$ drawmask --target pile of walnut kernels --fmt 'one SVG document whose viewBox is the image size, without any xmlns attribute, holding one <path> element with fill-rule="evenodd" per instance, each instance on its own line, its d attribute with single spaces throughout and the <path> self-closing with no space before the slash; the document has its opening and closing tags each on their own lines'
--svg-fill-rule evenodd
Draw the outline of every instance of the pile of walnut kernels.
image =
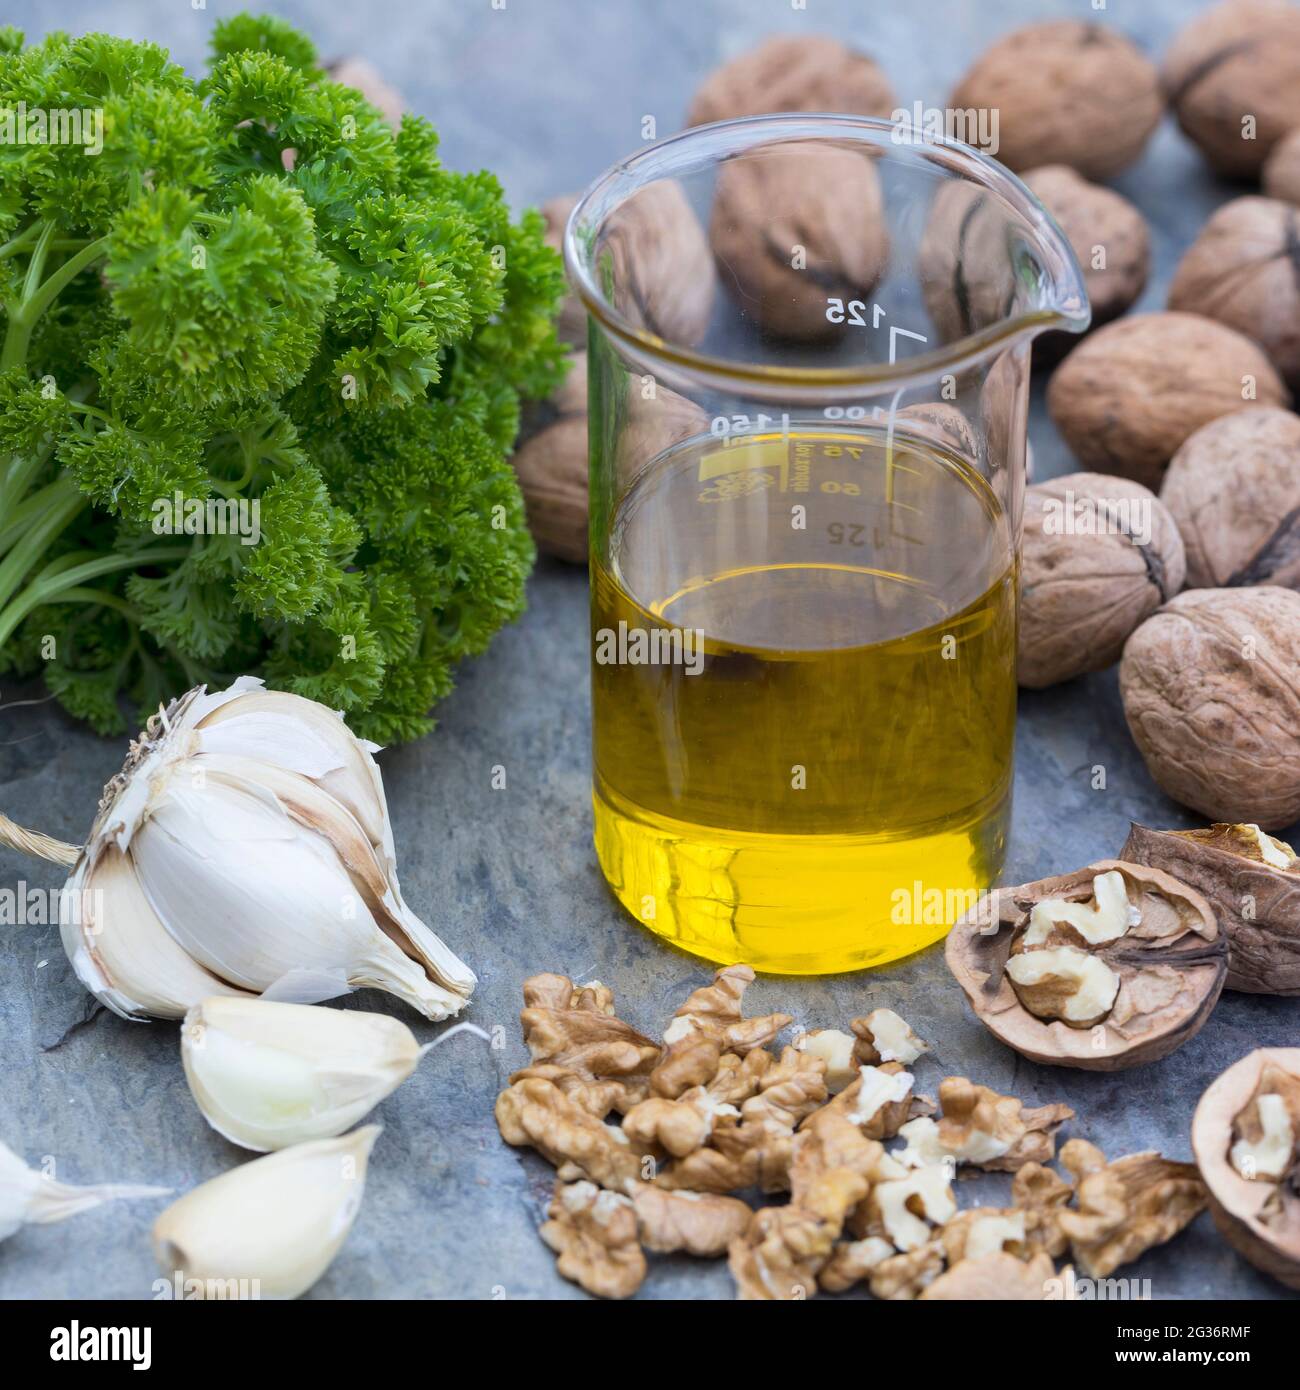
<svg viewBox="0 0 1300 1390">
<path fill-rule="evenodd" d="M 909 1070 L 927 1048 L 898 1015 L 884 1008 L 852 1021 L 850 1034 L 831 1028 L 801 1033 L 777 1055 L 773 1044 L 794 1021 L 786 1014 L 743 1018 L 742 996 L 754 972 L 732 965 L 688 997 L 657 1043 L 615 1016 L 612 992 L 596 981 L 579 987 L 562 975 L 542 974 L 525 981 L 521 1025 L 532 1060 L 497 1098 L 495 1117 L 506 1143 L 534 1148 L 557 1168 L 554 1194 L 540 1235 L 557 1254 L 559 1273 L 597 1296 L 629 1297 L 647 1275 L 646 1251 L 728 1258 L 741 1299 L 799 1299 L 865 1284 L 883 1299 L 1046 1299 L 1067 1297 L 1074 1278 L 1055 1263 L 1065 1256 L 1087 1277 L 1101 1279 L 1182 1230 L 1205 1206 L 1206 1194 L 1195 1167 L 1144 1152 L 1112 1162 L 1082 1138 L 1066 1141 L 1058 1157 L 1069 1179 L 1052 1169 L 1058 1127 L 1074 1116 L 1063 1104 L 1032 1108 L 957 1076 L 939 1082 L 937 1104 L 915 1093 Z M 952 1181 L 960 1165 L 1012 1174 L 1010 1207 L 958 1209 Z M 765 1204 L 751 1208 L 736 1192 L 760 1193 Z"/>
</svg>

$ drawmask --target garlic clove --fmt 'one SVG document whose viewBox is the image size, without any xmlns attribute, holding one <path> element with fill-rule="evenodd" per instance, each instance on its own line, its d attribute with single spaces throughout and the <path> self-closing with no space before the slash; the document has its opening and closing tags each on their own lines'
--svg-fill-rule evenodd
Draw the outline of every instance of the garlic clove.
<svg viewBox="0 0 1300 1390">
<path fill-rule="evenodd" d="M 246 756 L 310 778 L 330 794 L 358 820 L 373 845 L 383 847 L 388 833 L 388 814 L 381 781 L 371 753 L 375 747 L 356 738 L 339 715 L 317 702 L 286 692 L 258 689 L 245 691 L 207 713 L 197 722 L 197 752 Z"/>
<path fill-rule="evenodd" d="M 378 747 L 355 737 L 340 715 L 315 702 L 286 692 L 248 689 L 204 714 L 196 726 L 196 748 L 201 756 L 227 755 L 253 758 L 264 767 L 272 767 L 307 778 L 355 819 L 378 856 L 404 951 L 410 947 L 444 986 L 467 997 L 477 982 L 475 974 L 404 903 L 397 877 L 396 856 L 382 779 L 373 755 Z"/>
<path fill-rule="evenodd" d="M 382 1127 L 372 1124 L 342 1137 L 297 1145 L 248 1162 L 198 1186 L 169 1206 L 158 1218 L 153 1229 L 153 1248 L 161 1270 L 169 1277 L 179 1276 L 201 1296 L 228 1297 L 232 1286 L 257 1299 L 294 1299 L 318 1281 L 343 1245 L 360 1210 L 369 1155 Z"/>
<path fill-rule="evenodd" d="M 103 1184 L 77 1186 L 59 1182 L 28 1167 L 21 1158 L 0 1142 L 0 1240 L 4 1240 L 25 1224 L 46 1224 L 58 1222 L 108 1202 L 169 1195 L 170 1188 L 131 1184 Z"/>
<path fill-rule="evenodd" d="M 80 981 L 100 1002 L 126 1020 L 140 1021 L 150 1017 L 181 1018 L 194 1003 L 213 995 L 243 996 L 242 992 L 210 973 L 173 940 L 149 904 L 128 858 L 111 843 L 101 842 L 92 863 L 92 855 L 83 853 L 60 897 L 60 929 L 64 948 Z"/>
<path fill-rule="evenodd" d="M 283 1149 L 294 1144 L 337 1136 L 359 1121 L 413 1072 L 423 1052 L 409 1028 L 386 1015 L 252 999 L 209 998 L 189 1010 L 182 1027 L 182 1060 L 192 1095 L 207 1122 L 231 1142 L 259 1152 Z"/>
<path fill-rule="evenodd" d="M 396 898 L 373 846 L 355 816 L 311 779 L 266 763 L 234 755 L 212 755 L 193 765 L 208 776 L 257 797 L 269 793 L 292 820 L 325 836 L 338 855 L 376 923 L 400 949 L 422 961 L 433 977 L 447 988 L 467 997 L 477 980 L 473 973 Z M 418 935 L 411 931 L 412 922 L 421 929 Z"/>
<path fill-rule="evenodd" d="M 174 764 L 155 781 L 148 816 L 134 832 L 130 850 L 149 903 L 174 939 L 209 971 L 248 990 L 261 991 L 298 968 L 341 972 L 355 988 L 375 987 L 392 992 L 435 1021 L 461 1010 L 465 997 L 434 982 L 420 963 L 383 934 L 332 844 L 324 834 L 293 822 L 270 792 L 233 784 L 226 778 L 199 776 L 193 762 Z"/>
</svg>

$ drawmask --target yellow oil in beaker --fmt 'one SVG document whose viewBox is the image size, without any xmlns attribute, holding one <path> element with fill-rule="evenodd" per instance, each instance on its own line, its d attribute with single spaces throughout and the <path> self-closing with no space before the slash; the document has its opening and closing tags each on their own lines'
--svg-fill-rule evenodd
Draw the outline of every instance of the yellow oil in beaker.
<svg viewBox="0 0 1300 1390">
<path fill-rule="evenodd" d="M 644 469 L 619 503 L 611 525 L 611 565 L 593 564 L 593 713 L 595 841 L 603 872 L 628 910 L 651 929 L 698 955 L 782 973 L 822 973 L 883 963 L 937 940 L 1000 870 L 1009 810 L 1015 704 L 1015 563 L 1010 527 L 987 482 L 956 454 L 867 424 L 718 440 L 702 436 L 670 450 Z"/>
</svg>

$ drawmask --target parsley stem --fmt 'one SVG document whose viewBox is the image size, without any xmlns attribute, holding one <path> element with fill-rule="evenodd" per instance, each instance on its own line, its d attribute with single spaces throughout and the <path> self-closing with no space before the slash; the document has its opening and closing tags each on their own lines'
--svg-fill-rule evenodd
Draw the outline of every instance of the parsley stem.
<svg viewBox="0 0 1300 1390">
<path fill-rule="evenodd" d="M 0 612 L 40 557 L 89 500 L 68 480 L 69 491 L 62 497 L 52 501 L 20 537 L 0 563 Z M 5 638 L 0 638 L 1 646 Z"/>
<path fill-rule="evenodd" d="M 40 233 L 42 222 L 34 219 L 28 226 L 0 248 L 0 260 L 7 259 L 25 249 Z"/>
<path fill-rule="evenodd" d="M 105 255 L 109 239 L 106 235 L 90 243 L 68 259 L 36 288 L 25 291 L 22 305 L 9 316 L 9 325 L 3 348 L 0 352 L 0 370 L 20 365 L 25 361 L 32 331 L 41 316 L 73 279 Z M 33 262 L 37 259 L 34 251 Z"/>
<path fill-rule="evenodd" d="M 0 468 L 0 537 L 8 530 L 11 523 L 13 509 L 20 504 L 29 485 L 50 456 L 52 449 L 48 447 L 26 454 L 18 454 L 11 457 L 7 467 Z M 0 553 L 5 546 L 0 542 Z"/>
<path fill-rule="evenodd" d="M 57 229 L 55 222 L 46 220 L 43 225 L 29 261 L 22 296 L 22 304 L 25 305 L 34 296 L 43 276 L 51 242 Z"/>
<path fill-rule="evenodd" d="M 91 607 L 98 606 L 106 607 L 118 612 L 134 625 L 138 626 L 141 618 L 140 610 L 121 596 L 110 591 L 81 586 L 75 586 L 44 598 L 44 602 L 52 604 L 67 603 L 80 603 Z"/>
<path fill-rule="evenodd" d="M 113 553 L 69 567 L 58 560 L 34 579 L 19 597 L 12 600 L 0 613 L 0 647 L 4 644 L 28 613 L 41 604 L 55 601 L 58 596 L 80 586 L 87 580 L 111 573 L 183 558 L 190 552 L 187 545 L 155 548 L 129 554 Z"/>
<path fill-rule="evenodd" d="M 10 509 L 0 504 L 0 556 L 4 555 L 28 529 L 33 519 L 41 517 L 50 505 L 60 500 L 78 495 L 78 490 L 72 480 L 66 477 L 61 478 L 39 489 Z"/>
</svg>

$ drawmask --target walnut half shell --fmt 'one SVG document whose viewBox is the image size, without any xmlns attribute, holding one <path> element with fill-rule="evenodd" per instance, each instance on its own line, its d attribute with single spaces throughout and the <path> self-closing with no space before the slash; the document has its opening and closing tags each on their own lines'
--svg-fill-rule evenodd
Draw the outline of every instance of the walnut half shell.
<svg viewBox="0 0 1300 1390">
<path fill-rule="evenodd" d="M 1211 1215 L 1222 1237 L 1250 1263 L 1292 1289 L 1300 1289 L 1300 1170 L 1295 1139 L 1300 1127 L 1293 1112 L 1285 1116 L 1291 1139 L 1290 1165 L 1279 1179 L 1247 1178 L 1231 1160 L 1244 1122 L 1264 1093 L 1283 1099 L 1282 1092 L 1300 1088 L 1300 1048 L 1255 1050 L 1220 1075 L 1205 1092 L 1192 1118 L 1191 1147 L 1208 1190 Z M 1293 1099 L 1288 1112 L 1297 1108 Z"/>
<path fill-rule="evenodd" d="M 1226 946 L 1209 903 L 1199 893 L 1157 869 L 1106 859 L 1069 874 L 997 891 L 998 921 L 991 929 L 984 913 L 970 914 L 958 922 L 946 941 L 946 961 L 980 1020 L 1001 1041 L 1030 1060 L 1088 1070 L 1118 1070 L 1163 1058 L 1198 1032 L 1218 999 L 1226 974 Z"/>
<path fill-rule="evenodd" d="M 1217 823 L 1206 829 L 1184 831 L 1158 830 L 1134 824 L 1120 856 L 1126 861 L 1159 867 L 1199 891 L 1212 903 L 1220 928 L 1228 940 L 1228 970 L 1225 988 L 1252 993 L 1300 996 L 1300 859 L 1284 844 L 1251 825 Z"/>
</svg>

